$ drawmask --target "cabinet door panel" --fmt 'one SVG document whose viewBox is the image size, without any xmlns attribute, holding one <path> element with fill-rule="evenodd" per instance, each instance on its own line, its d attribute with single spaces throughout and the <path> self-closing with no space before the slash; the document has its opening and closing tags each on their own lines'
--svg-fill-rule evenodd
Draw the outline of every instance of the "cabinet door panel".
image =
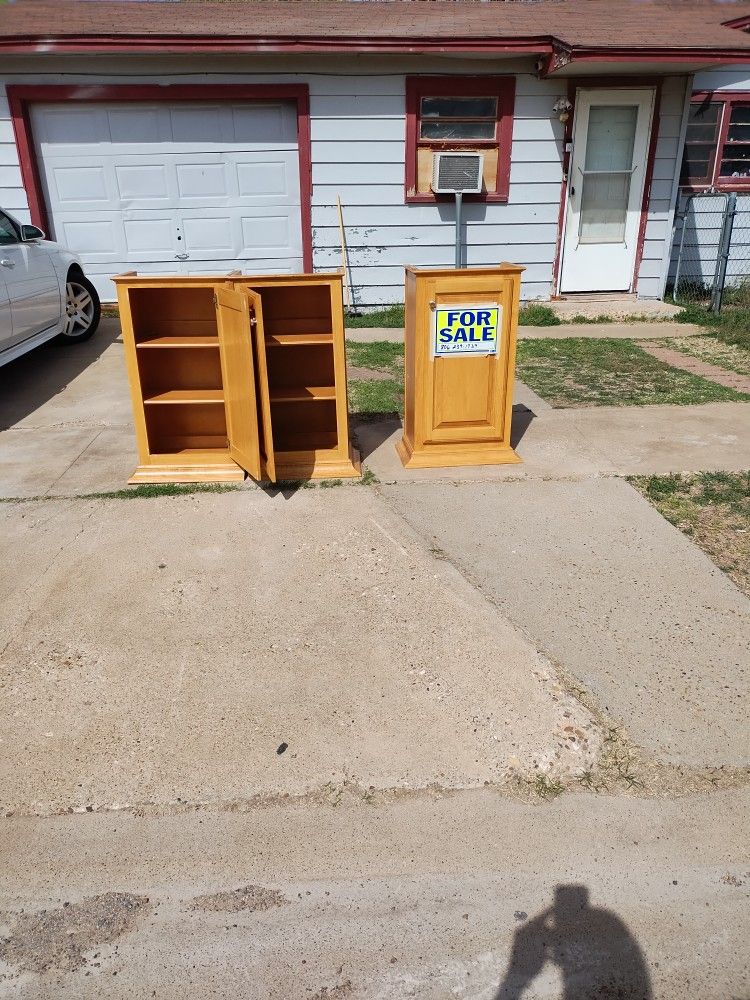
<svg viewBox="0 0 750 1000">
<path fill-rule="evenodd" d="M 257 361 L 258 379 L 258 392 L 260 405 L 261 435 L 261 443 L 265 467 L 266 476 L 271 482 L 275 482 L 276 478 L 268 371 L 266 354 L 264 324 L 260 294 L 246 289 L 245 294 L 248 304 L 254 315 L 255 355 Z"/>
<path fill-rule="evenodd" d="M 254 361 L 251 328 L 250 304 L 247 296 L 240 292 L 217 287 L 215 295 L 229 450 L 232 459 L 256 479 L 261 478 L 261 461 Z"/>
<path fill-rule="evenodd" d="M 428 298 L 438 306 L 459 305 L 469 301 L 472 305 L 499 305 L 503 307 L 499 341 L 499 353 L 487 356 L 431 357 L 428 351 L 423 357 L 421 377 L 425 388 L 422 394 L 421 436 L 426 443 L 445 444 L 466 441 L 501 441 L 505 434 L 505 416 L 502 380 L 509 343 L 510 295 L 511 287 L 509 281 L 496 277 L 488 278 L 478 275 L 472 281 L 462 274 L 460 284 L 453 290 L 450 278 L 429 283 Z"/>
</svg>

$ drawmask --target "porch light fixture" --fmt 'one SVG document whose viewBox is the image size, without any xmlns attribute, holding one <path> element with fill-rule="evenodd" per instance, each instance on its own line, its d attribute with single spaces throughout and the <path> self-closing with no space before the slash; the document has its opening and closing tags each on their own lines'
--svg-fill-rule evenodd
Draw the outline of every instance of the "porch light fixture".
<svg viewBox="0 0 750 1000">
<path fill-rule="evenodd" d="M 573 105 L 567 98 L 560 97 L 553 106 L 553 113 L 557 115 L 560 122 L 564 123 L 568 121 Z"/>
</svg>

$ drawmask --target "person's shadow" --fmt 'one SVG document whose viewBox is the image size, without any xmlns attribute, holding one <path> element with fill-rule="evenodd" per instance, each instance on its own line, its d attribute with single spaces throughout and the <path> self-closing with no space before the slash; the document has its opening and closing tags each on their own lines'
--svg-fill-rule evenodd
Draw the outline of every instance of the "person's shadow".
<svg viewBox="0 0 750 1000">
<path fill-rule="evenodd" d="M 507 971 L 494 1000 L 518 1000 L 549 961 L 560 969 L 564 985 L 561 1000 L 599 1000 L 608 996 L 620 1000 L 652 1000 L 650 980 L 644 957 L 636 941 L 622 920 L 609 910 L 590 906 L 588 890 L 584 885 L 557 885 L 553 905 L 515 931 L 513 947 Z"/>
</svg>

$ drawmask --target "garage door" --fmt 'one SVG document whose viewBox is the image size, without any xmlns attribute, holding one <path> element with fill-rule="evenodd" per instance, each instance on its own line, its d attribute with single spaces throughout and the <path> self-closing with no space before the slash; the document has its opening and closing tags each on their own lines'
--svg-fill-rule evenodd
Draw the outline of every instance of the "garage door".
<svg viewBox="0 0 750 1000">
<path fill-rule="evenodd" d="M 295 105 L 286 103 L 221 103 L 159 104 L 59 104 L 35 106 L 32 113 L 33 129 L 53 237 L 81 256 L 86 271 L 106 301 L 116 298 L 110 276 L 128 270 L 159 274 L 220 274 L 238 268 L 247 273 L 289 273 L 303 270 L 297 131 Z"/>
</svg>

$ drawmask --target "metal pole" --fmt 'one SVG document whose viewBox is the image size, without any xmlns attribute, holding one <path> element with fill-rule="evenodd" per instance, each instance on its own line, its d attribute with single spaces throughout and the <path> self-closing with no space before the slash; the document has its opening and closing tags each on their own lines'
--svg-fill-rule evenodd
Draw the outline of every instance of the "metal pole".
<svg viewBox="0 0 750 1000">
<path fill-rule="evenodd" d="M 736 209 L 737 193 L 730 193 L 726 205 L 721 234 L 710 307 L 710 311 L 718 313 L 721 307 L 730 250 L 733 226 Z"/>
<path fill-rule="evenodd" d="M 462 267 L 461 240 L 461 227 L 462 205 L 462 192 L 455 192 L 455 266 L 458 270 Z"/>
</svg>

